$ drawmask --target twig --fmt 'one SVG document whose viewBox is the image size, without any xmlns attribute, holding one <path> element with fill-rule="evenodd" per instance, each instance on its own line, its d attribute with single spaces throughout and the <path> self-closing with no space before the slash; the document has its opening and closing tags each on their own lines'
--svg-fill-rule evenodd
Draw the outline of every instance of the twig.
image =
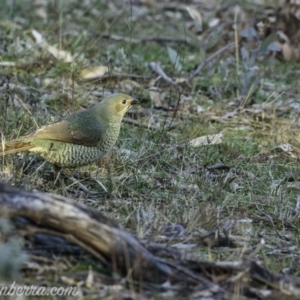
<svg viewBox="0 0 300 300">
<path fill-rule="evenodd" d="M 190 44 L 188 45 L 197 46 L 188 42 L 186 38 L 185 37 L 181 38 L 163 37 L 151 37 L 138 39 L 134 39 L 127 37 L 110 34 L 103 34 L 102 33 L 101 38 L 109 39 L 117 41 L 123 41 L 132 43 L 136 44 L 152 42 L 163 43 L 168 43 L 172 42 Z"/>
<path fill-rule="evenodd" d="M 224 52 L 234 47 L 235 45 L 235 43 L 232 43 L 228 44 L 217 51 L 210 56 L 199 65 L 196 70 L 191 73 L 191 77 L 193 77 L 199 74 L 202 69 L 211 61 Z"/>
<path fill-rule="evenodd" d="M 263 239 L 261 239 L 259 244 L 256 246 L 255 250 L 251 253 L 250 254 L 247 259 L 250 261 L 250 260 L 254 259 L 259 252 L 264 248 L 265 244 L 265 240 Z"/>
<path fill-rule="evenodd" d="M 256 203 L 255 205 L 259 212 L 260 212 L 267 217 L 272 225 L 273 228 L 275 232 L 278 236 L 281 239 L 285 241 L 287 241 L 287 240 L 284 236 L 283 237 L 280 233 L 276 228 L 273 220 L 272 217 L 260 209 Z"/>
<path fill-rule="evenodd" d="M 212 288 L 216 291 L 223 291 L 223 288 L 201 275 L 196 273 L 193 271 L 176 263 L 169 261 L 165 261 L 164 259 L 158 258 L 158 260 L 162 263 L 166 264 L 172 268 L 178 271 L 179 275 L 180 273 L 186 276 L 191 280 L 193 281 L 200 282 L 206 286 L 210 288 Z"/>
<path fill-rule="evenodd" d="M 159 62 L 151 62 L 149 65 L 152 70 L 156 73 L 164 80 L 168 83 L 172 85 L 177 88 L 180 92 L 182 92 L 182 88 L 179 86 L 178 86 L 176 82 L 163 71 L 161 67 Z"/>
<path fill-rule="evenodd" d="M 296 205 L 293 212 L 296 216 L 299 212 L 300 210 L 300 196 L 297 196 L 296 203 Z"/>
</svg>

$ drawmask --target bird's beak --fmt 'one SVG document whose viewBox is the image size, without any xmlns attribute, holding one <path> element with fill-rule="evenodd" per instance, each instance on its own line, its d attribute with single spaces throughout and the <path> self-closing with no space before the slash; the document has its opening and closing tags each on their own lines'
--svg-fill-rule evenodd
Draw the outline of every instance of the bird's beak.
<svg viewBox="0 0 300 300">
<path fill-rule="evenodd" d="M 132 98 L 131 104 L 135 105 L 133 104 L 138 104 L 139 102 L 139 100 L 137 99 L 132 97 Z"/>
</svg>

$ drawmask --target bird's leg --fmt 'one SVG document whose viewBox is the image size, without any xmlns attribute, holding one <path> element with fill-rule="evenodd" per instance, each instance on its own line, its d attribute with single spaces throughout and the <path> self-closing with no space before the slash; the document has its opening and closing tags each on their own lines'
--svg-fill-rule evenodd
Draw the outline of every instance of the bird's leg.
<svg viewBox="0 0 300 300">
<path fill-rule="evenodd" d="M 57 183 L 58 179 L 60 183 L 65 189 L 68 188 L 65 184 L 61 177 L 62 173 L 66 178 L 70 179 L 73 183 L 72 185 L 74 184 L 78 184 L 78 185 L 84 192 L 89 193 L 90 193 L 90 190 L 84 185 L 80 182 L 79 178 L 75 178 L 73 174 L 74 173 L 74 169 L 66 168 L 63 169 L 55 165 L 54 164 L 55 179 L 54 185 Z M 107 191 L 107 190 L 105 186 L 98 180 L 92 176 L 89 177 L 94 180 L 106 193 Z"/>
<path fill-rule="evenodd" d="M 88 187 L 87 187 L 83 184 L 80 182 L 80 178 L 79 177 L 77 178 L 74 177 L 74 169 L 68 168 L 66 168 L 62 171 L 64 171 L 64 175 L 74 183 L 72 184 L 77 184 L 83 191 L 87 193 L 91 193 L 91 192 Z M 104 185 L 103 188 L 105 189 Z"/>
<path fill-rule="evenodd" d="M 90 174 L 89 177 L 91 179 L 97 183 L 106 193 L 107 191 L 107 189 L 103 183 Z M 73 182 L 75 182 L 74 180 L 77 180 L 73 177 Z M 79 171 L 78 174 L 79 176 Z"/>
<path fill-rule="evenodd" d="M 87 187 L 86 187 L 73 177 L 73 169 L 62 169 L 62 168 L 55 165 L 54 164 L 54 168 L 55 178 L 54 185 L 59 181 L 63 188 L 63 189 L 67 189 L 68 188 L 65 183 L 64 181 L 61 177 L 61 175 L 63 175 L 67 178 L 68 178 L 74 183 L 78 184 L 79 186 L 84 192 L 89 193 L 89 191 Z"/>
<path fill-rule="evenodd" d="M 84 192 L 89 193 L 90 193 L 89 189 L 84 185 L 80 182 L 80 178 L 75 178 L 74 175 L 74 170 L 76 169 L 70 168 L 65 168 L 64 171 L 64 175 L 68 178 L 74 183 L 72 184 L 77 184 Z"/>
<path fill-rule="evenodd" d="M 56 166 L 58 165 L 53 165 L 54 175 L 55 179 L 54 183 L 54 187 L 59 181 L 59 186 L 61 186 L 61 187 L 64 192 L 67 191 L 68 187 L 65 182 L 66 177 L 67 177 L 63 169 L 63 168 Z"/>
<path fill-rule="evenodd" d="M 65 183 L 61 182 L 60 177 L 62 169 L 62 168 L 59 167 L 55 165 L 53 165 L 55 179 L 54 184 L 55 186 L 57 182 L 59 179 L 60 183 L 64 184 Z"/>
<path fill-rule="evenodd" d="M 81 184 L 79 180 L 72 176 L 67 178 L 69 178 L 69 179 L 73 181 L 74 184 L 78 184 L 79 186 L 84 192 L 89 193 L 90 193 L 89 189 L 84 185 L 82 183 Z"/>
</svg>

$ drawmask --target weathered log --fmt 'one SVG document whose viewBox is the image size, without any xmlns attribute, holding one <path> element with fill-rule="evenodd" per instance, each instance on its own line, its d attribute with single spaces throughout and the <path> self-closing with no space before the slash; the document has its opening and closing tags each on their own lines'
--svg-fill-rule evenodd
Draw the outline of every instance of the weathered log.
<svg viewBox="0 0 300 300">
<path fill-rule="evenodd" d="M 89 251 L 92 255 L 96 253 L 108 260 L 114 270 L 124 276 L 129 274 L 134 279 L 139 281 L 158 282 L 163 282 L 172 276 L 172 270 L 165 264 L 160 261 L 119 225 L 102 214 L 98 211 L 83 204 L 59 195 L 34 192 L 23 191 L 0 182 L 0 215 L 6 217 L 12 218 L 17 217 L 23 217 L 37 224 L 43 228 L 47 228 L 52 231 L 58 232 L 72 236 L 72 242 L 86 245 L 85 250 Z"/>
<path fill-rule="evenodd" d="M 60 238 L 64 239 L 89 253 L 95 258 L 107 263 L 113 271 L 117 272 L 122 276 L 128 276 L 139 282 L 160 283 L 170 279 L 170 283 L 180 282 L 179 290 L 184 291 L 190 289 L 199 299 L 201 293 L 218 298 L 225 292 L 231 297 L 238 281 L 242 292 L 260 293 L 259 288 L 268 288 L 281 296 L 285 294 L 292 295 L 299 299 L 300 293 L 300 282 L 298 277 L 282 275 L 274 275 L 254 261 L 250 257 L 237 262 L 215 262 L 186 261 L 180 263 L 169 261 L 165 263 L 151 253 L 119 225 L 102 214 L 98 211 L 64 197 L 52 194 L 22 191 L 4 184 L 0 183 L 0 216 L 8 217 L 14 220 L 21 232 L 22 228 L 29 234 L 38 235 L 42 240 L 48 238 L 51 246 L 51 234 L 55 242 L 60 243 Z M 227 290 L 221 286 L 227 286 Z"/>
</svg>

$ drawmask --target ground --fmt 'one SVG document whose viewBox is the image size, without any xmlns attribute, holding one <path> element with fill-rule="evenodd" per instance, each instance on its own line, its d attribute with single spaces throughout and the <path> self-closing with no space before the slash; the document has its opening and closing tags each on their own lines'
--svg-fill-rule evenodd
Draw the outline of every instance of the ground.
<svg viewBox="0 0 300 300">
<path fill-rule="evenodd" d="M 133 107 L 124 120 L 119 139 L 114 149 L 100 162 L 77 170 L 82 174 L 91 175 L 106 186 L 107 192 L 93 179 L 85 179 L 81 182 L 91 191 L 87 194 L 76 184 L 70 182 L 67 188 L 54 182 L 52 167 L 33 154 L 23 153 L 0 158 L 0 180 L 23 189 L 61 194 L 95 208 L 116 221 L 141 240 L 176 244 L 188 256 L 204 261 L 236 261 L 257 251 L 253 256 L 271 272 L 299 276 L 299 148 L 300 144 L 299 127 L 299 61 L 280 57 L 280 48 L 272 53 L 271 40 L 262 36 L 249 37 L 256 21 L 265 18 L 264 8 L 276 1 L 247 1 L 239 6 L 230 1 L 92 1 L 1 1 L 0 15 L 0 53 L 1 79 L 0 128 L 2 139 L 11 140 L 34 131 L 38 127 L 93 105 L 112 92 L 121 92 L 133 95 L 141 101 L 140 107 Z M 222 247 L 208 242 L 194 248 L 195 237 L 214 231 L 224 234 L 235 245 Z M 181 225 L 185 236 L 180 241 L 169 239 L 165 231 L 168 224 Z M 201 143 L 197 145 L 195 141 L 202 136 L 208 136 Z M 184 244 L 190 245 L 189 251 L 184 251 Z"/>
</svg>

